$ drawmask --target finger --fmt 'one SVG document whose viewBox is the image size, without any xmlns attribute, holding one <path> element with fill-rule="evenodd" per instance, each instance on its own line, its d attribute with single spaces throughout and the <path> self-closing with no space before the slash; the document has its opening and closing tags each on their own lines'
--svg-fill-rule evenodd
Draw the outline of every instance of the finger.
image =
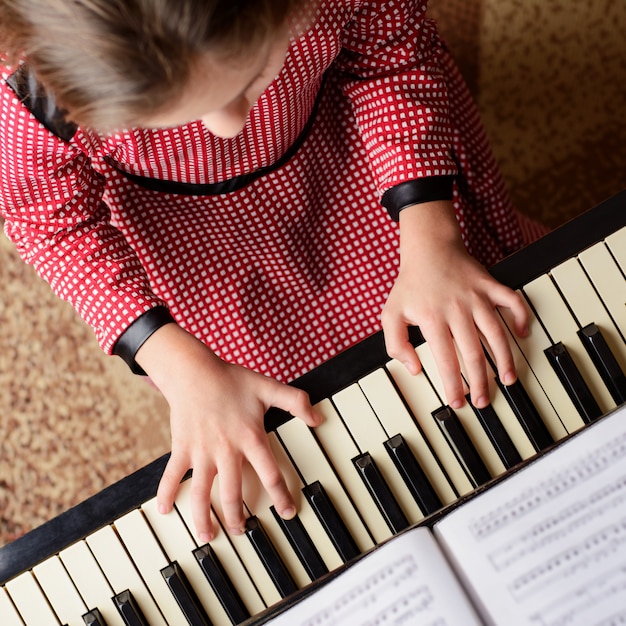
<svg viewBox="0 0 626 626">
<path fill-rule="evenodd" d="M 484 337 L 487 346 L 495 363 L 496 369 L 501 382 L 506 385 L 513 384 L 517 378 L 515 363 L 509 340 L 509 336 L 499 315 L 493 311 L 489 311 L 484 314 L 477 314 L 476 318 L 476 322 Z"/>
<path fill-rule="evenodd" d="M 247 452 L 247 456 L 251 465 L 257 474 L 263 486 L 270 498 L 278 514 L 285 519 L 292 519 L 296 514 L 296 507 L 283 475 L 272 453 L 267 438 L 264 438 L 264 441 L 259 443 Z"/>
<path fill-rule="evenodd" d="M 478 408 L 485 408 L 489 403 L 489 389 L 487 373 L 487 363 L 477 326 L 471 317 L 462 317 L 454 328 L 454 338 L 459 350 L 463 363 L 470 390 L 472 404 Z"/>
<path fill-rule="evenodd" d="M 418 374 L 422 368 L 420 360 L 413 346 L 409 341 L 408 325 L 395 315 L 389 313 L 384 310 L 381 319 L 383 329 L 385 344 L 388 355 L 392 358 L 402 362 L 409 372 L 413 375 Z"/>
<path fill-rule="evenodd" d="M 462 407 L 465 402 L 465 385 L 461 373 L 460 366 L 452 336 L 448 328 L 444 326 L 433 329 L 429 329 L 423 332 L 424 336 L 434 357 L 444 390 L 445 397 L 449 405 L 454 409 Z"/>
<path fill-rule="evenodd" d="M 167 513 L 171 511 L 182 479 L 190 468 L 190 463 L 187 457 L 183 455 L 178 455 L 172 452 L 159 483 L 157 491 L 157 500 L 159 513 Z"/>
<path fill-rule="evenodd" d="M 191 486 L 190 493 L 192 516 L 197 535 L 203 543 L 209 543 L 214 537 L 214 530 L 211 518 L 211 491 L 216 472 L 214 465 L 205 465 L 201 464 L 195 466 L 191 480 Z"/>
<path fill-rule="evenodd" d="M 268 403 L 272 406 L 282 409 L 299 418 L 311 427 L 319 426 L 322 421 L 322 417 L 311 405 L 308 394 L 304 391 L 296 388 L 273 381 L 275 385 Z"/>
<path fill-rule="evenodd" d="M 493 303 L 497 306 L 503 307 L 509 310 L 513 320 L 514 330 L 517 335 L 521 337 L 527 336 L 529 331 L 528 329 L 530 317 L 529 307 L 521 294 L 508 288 L 503 285 L 498 284 L 498 288 L 493 298 Z"/>
<path fill-rule="evenodd" d="M 223 456 L 218 463 L 219 488 L 222 511 L 224 518 L 224 522 L 228 530 L 231 534 L 238 535 L 244 533 L 246 516 L 244 509 L 242 494 L 242 465 L 243 459 L 237 454 L 229 454 Z"/>
</svg>

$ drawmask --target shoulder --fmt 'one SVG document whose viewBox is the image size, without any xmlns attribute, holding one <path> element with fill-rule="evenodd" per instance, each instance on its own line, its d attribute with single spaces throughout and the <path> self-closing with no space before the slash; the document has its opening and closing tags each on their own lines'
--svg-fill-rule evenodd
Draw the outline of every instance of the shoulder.
<svg viewBox="0 0 626 626">
<path fill-rule="evenodd" d="M 3 74 L 2 81 L 15 96 L 16 104 L 24 108 L 48 130 L 56 136 L 65 141 L 70 141 L 77 129 L 76 125 L 66 120 L 63 110 L 58 107 L 53 96 L 45 91 L 27 64 L 23 63 L 13 70 L 6 70 Z"/>
</svg>

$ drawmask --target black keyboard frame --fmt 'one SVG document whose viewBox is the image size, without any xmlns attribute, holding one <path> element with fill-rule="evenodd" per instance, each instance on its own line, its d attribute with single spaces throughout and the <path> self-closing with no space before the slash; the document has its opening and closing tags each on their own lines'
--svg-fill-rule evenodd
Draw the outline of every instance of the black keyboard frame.
<svg viewBox="0 0 626 626">
<path fill-rule="evenodd" d="M 155 496 L 159 480 L 170 455 L 165 455 L 12 542 L 0 548 L 0 586 L 75 542 L 84 538 Z M 626 225 L 626 192 L 625 190 L 556 229 L 544 237 L 501 261 L 490 269 L 491 275 L 515 290 L 590 246 L 602 240 Z M 381 331 L 355 345 L 291 383 L 295 387 L 305 390 L 314 404 L 330 396 L 382 366 L 388 361 Z M 269 410 L 265 422 L 266 430 L 271 431 L 291 416 L 279 411 Z M 412 328 L 409 336 L 415 346 L 424 341 L 418 328 Z M 310 592 L 308 587 L 289 599 L 289 603 Z M 328 578 L 336 576 L 334 571 Z"/>
</svg>

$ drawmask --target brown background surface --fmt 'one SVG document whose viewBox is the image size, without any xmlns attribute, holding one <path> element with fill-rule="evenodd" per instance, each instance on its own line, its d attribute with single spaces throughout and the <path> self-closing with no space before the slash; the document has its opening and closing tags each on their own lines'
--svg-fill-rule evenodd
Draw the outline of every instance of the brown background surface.
<svg viewBox="0 0 626 626">
<path fill-rule="evenodd" d="M 433 0 L 431 9 L 474 94 L 513 198 L 520 210 L 551 226 L 557 226 L 626 187 L 626 38 L 626 3 L 607 0 Z M 57 300 L 33 270 L 20 262 L 9 241 L 0 236 L 0 546 L 147 463 L 169 450 L 168 408 L 155 390 L 133 375 L 118 360 L 102 355 L 91 333 L 68 305 Z"/>
</svg>

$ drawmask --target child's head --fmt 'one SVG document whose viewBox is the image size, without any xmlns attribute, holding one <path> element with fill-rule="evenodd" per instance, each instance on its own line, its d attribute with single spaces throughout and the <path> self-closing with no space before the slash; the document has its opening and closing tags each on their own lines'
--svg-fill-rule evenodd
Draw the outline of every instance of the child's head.
<svg viewBox="0 0 626 626">
<path fill-rule="evenodd" d="M 308 0 L 0 0 L 0 42 L 10 64 L 24 57 L 46 89 L 53 93 L 59 105 L 66 109 L 71 120 L 98 130 L 145 124 L 146 120 L 167 123 L 167 113 L 181 103 L 181 95 L 193 90 L 194 77 L 201 70 L 205 84 L 210 80 L 210 72 L 218 68 L 238 68 L 240 72 L 258 60 L 258 52 L 272 47 L 270 43 L 285 36 L 285 24 Z M 172 124 L 188 120 L 172 120 Z"/>
</svg>

